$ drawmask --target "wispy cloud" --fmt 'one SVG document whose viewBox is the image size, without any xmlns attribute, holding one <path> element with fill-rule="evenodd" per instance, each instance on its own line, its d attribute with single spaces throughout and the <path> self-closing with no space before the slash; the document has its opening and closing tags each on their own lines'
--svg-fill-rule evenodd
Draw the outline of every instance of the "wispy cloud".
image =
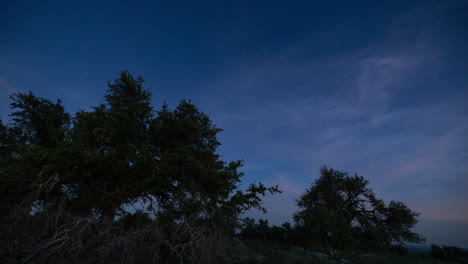
<svg viewBox="0 0 468 264">
<path fill-rule="evenodd" d="M 402 81 L 404 81 L 404 77 L 411 74 L 411 70 L 418 66 L 418 58 L 414 56 L 412 57 L 400 55 L 398 56 L 376 56 L 365 58 L 358 62 L 359 68 L 359 73 L 357 77 L 357 86 L 359 94 L 359 102 L 363 104 L 372 104 L 382 106 L 384 107 L 388 105 L 394 92 L 394 90 L 402 86 Z"/>
<path fill-rule="evenodd" d="M 456 89 L 443 93 L 451 74 L 444 71 L 451 65 L 444 54 L 450 53 L 450 43 L 442 43 L 438 35 L 443 33 L 437 19 L 438 13 L 432 10 L 415 10 L 416 14 L 401 16 L 390 23 L 387 36 L 351 52 L 333 56 L 309 57 L 307 42 L 292 45 L 290 49 L 267 60 L 240 65 L 215 82 L 212 87 L 224 87 L 222 94 L 214 95 L 225 99 L 210 112 L 217 113 L 214 117 L 226 130 L 236 149 L 245 148 L 243 152 L 255 158 L 257 163 L 285 159 L 300 168 L 294 177 L 261 178 L 261 180 L 277 182 L 288 191 L 280 198 L 267 198 L 266 202 L 274 212 L 280 205 L 293 213 L 294 200 L 317 175 L 317 169 L 324 164 L 363 175 L 371 180 L 371 185 L 384 199 L 403 199 L 429 218 L 468 220 L 468 215 L 458 212 L 468 208 L 458 201 L 465 201 L 468 205 L 468 198 L 457 185 L 466 185 L 467 167 L 463 165 L 468 159 L 466 152 L 468 146 L 464 139 L 468 137 L 467 124 L 467 89 Z M 245 142 L 245 146 L 238 146 L 239 141 Z M 449 85 L 464 85 L 458 82 Z M 439 202 L 434 203 L 431 196 Z"/>
<path fill-rule="evenodd" d="M 386 173 L 387 176 L 380 182 L 383 184 L 388 184 L 391 182 L 400 182 L 412 176 L 418 172 L 425 170 L 427 167 L 440 162 L 445 158 L 450 155 L 451 150 L 456 146 L 461 143 L 468 134 L 468 118 L 462 125 L 443 135 L 420 146 L 414 153 L 411 158 L 399 166 Z M 429 180 L 435 180 L 435 177 L 446 179 L 451 176 L 450 173 L 446 175 L 429 175 L 432 176 Z M 428 179 L 427 174 L 419 179 L 423 178 L 426 182 Z"/>
</svg>

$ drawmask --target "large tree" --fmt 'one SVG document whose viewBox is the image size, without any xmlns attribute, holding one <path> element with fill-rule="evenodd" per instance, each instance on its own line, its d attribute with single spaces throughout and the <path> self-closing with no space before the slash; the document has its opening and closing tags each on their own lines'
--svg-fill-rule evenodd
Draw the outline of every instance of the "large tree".
<svg viewBox="0 0 468 264">
<path fill-rule="evenodd" d="M 141 200 L 148 210 L 152 210 L 160 216 L 175 222 L 194 215 L 198 217 L 235 224 L 240 213 L 251 208 L 264 209 L 261 205 L 261 197 L 267 193 L 279 192 L 276 187 L 268 188 L 261 184 L 252 184 L 245 190 L 238 189 L 238 185 L 243 175 L 239 170 L 242 165 L 242 161 L 224 162 L 215 151 L 220 144 L 216 136 L 221 130 L 214 125 L 209 117 L 189 101 L 181 101 L 173 110 L 164 104 L 160 110 L 154 110 L 151 104 L 151 92 L 143 86 L 144 78 L 134 77 L 124 70 L 114 81 L 110 83 L 103 102 L 89 111 L 80 110 L 71 119 L 59 100 L 55 103 L 30 93 L 13 95 L 11 107 L 14 111 L 9 125 L 0 124 L 0 134 L 2 138 L 0 144 L 0 185 L 3 192 L 2 203 L 14 207 L 21 203 L 35 213 L 61 208 L 74 215 L 96 217 L 105 226 L 111 226 L 117 215 L 124 216 L 132 212 L 126 209 Z"/>
<path fill-rule="evenodd" d="M 318 240 L 320 244 L 333 248 L 347 247 L 353 244 L 360 243 L 373 246 L 384 247 L 389 246 L 392 242 L 401 243 L 405 242 L 418 243 L 423 241 L 422 237 L 411 230 L 417 222 L 418 213 L 412 211 L 402 202 L 395 201 L 385 204 L 383 200 L 377 198 L 375 194 L 368 186 L 369 182 L 360 175 L 349 176 L 347 172 L 342 172 L 323 166 L 320 170 L 320 176 L 312 185 L 297 201 L 298 210 L 294 216 L 296 223 L 309 233 L 312 239 Z"/>
</svg>

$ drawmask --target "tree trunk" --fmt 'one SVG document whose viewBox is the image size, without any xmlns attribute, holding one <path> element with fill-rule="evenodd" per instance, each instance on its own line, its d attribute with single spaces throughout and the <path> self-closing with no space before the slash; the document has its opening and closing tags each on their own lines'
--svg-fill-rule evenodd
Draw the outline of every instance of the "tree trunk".
<svg viewBox="0 0 468 264">
<path fill-rule="evenodd" d="M 112 206 L 114 204 L 107 206 L 102 209 L 101 221 L 101 225 L 107 228 L 107 227 L 111 227 L 113 223 L 115 215 L 116 207 Z"/>
</svg>

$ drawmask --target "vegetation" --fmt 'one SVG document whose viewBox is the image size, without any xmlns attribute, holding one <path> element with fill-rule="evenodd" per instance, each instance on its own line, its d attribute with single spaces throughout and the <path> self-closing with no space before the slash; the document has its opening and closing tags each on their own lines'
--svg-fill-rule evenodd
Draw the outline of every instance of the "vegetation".
<svg viewBox="0 0 468 264">
<path fill-rule="evenodd" d="M 238 188 L 243 175 L 239 170 L 242 166 L 242 161 L 225 162 L 216 152 L 219 143 L 217 136 L 220 131 L 207 116 L 189 101 L 182 101 L 172 110 L 165 104 L 156 111 L 151 104 L 151 94 L 141 77 L 135 77 L 123 71 L 109 86 L 103 102 L 89 111 L 82 110 L 72 115 L 66 112 L 60 100 L 54 102 L 31 93 L 12 94 L 12 111 L 10 123 L 0 122 L 0 251 L 0 263 L 415 263 L 413 258 L 402 245 L 406 242 L 419 243 L 424 240 L 421 236 L 411 231 L 419 214 L 412 211 L 402 202 L 392 201 L 386 204 L 376 196 L 362 176 L 354 176 L 326 167 L 321 168 L 320 177 L 297 200 L 298 210 L 294 215 L 295 224 L 285 223 L 280 226 L 269 226 L 268 220 L 241 219 L 244 212 L 253 208 L 267 212 L 261 203 L 264 195 L 279 193 L 278 186 L 267 187 L 260 183 L 251 183 L 244 189 Z M 466 252 L 457 248 L 432 246 L 433 259 L 424 263 L 437 263 L 447 261 L 464 263 Z M 368 254 L 369 249 L 379 254 Z"/>
<path fill-rule="evenodd" d="M 457 247 L 449 246 L 442 246 L 434 245 L 435 244 L 431 245 L 431 253 L 430 251 L 431 256 L 435 259 L 444 261 L 449 262 L 464 263 L 468 263 L 468 251 L 462 249 Z"/>
<path fill-rule="evenodd" d="M 240 233 L 245 239 L 254 239 L 273 240 L 298 246 L 315 249 L 331 253 L 337 249 L 363 248 L 372 249 L 387 249 L 392 247 L 401 246 L 404 242 L 415 243 L 420 243 L 424 241 L 422 237 L 411 230 L 416 223 L 418 214 L 412 211 L 402 202 L 392 201 L 387 205 L 381 200 L 376 198 L 375 193 L 368 187 L 368 181 L 361 176 L 356 175 L 351 177 L 346 173 L 335 170 L 331 168 L 322 167 L 320 171 L 321 175 L 309 189 L 297 199 L 298 211 L 294 214 L 295 226 L 285 222 L 281 227 L 274 226 L 270 228 L 266 220 L 260 220 L 257 225 L 253 219 L 246 218 L 243 223 L 243 228 Z"/>
<path fill-rule="evenodd" d="M 12 120 L 8 125 L 0 122 L 0 173 L 1 211 L 0 249 L 3 262 L 65 263 L 88 262 L 114 262 L 135 263 L 148 262 L 216 262 L 245 257 L 234 250 L 225 241 L 238 225 L 237 220 L 241 213 L 252 208 L 265 210 L 261 205 L 261 197 L 269 193 L 279 193 L 278 187 L 267 187 L 260 183 L 251 185 L 243 191 L 237 187 L 243 175 L 239 171 L 242 161 L 224 162 L 216 152 L 219 142 L 216 135 L 222 130 L 214 125 L 209 117 L 188 101 L 182 101 L 173 111 L 166 105 L 155 111 L 151 105 L 151 92 L 143 87 L 144 80 L 140 77 L 135 78 L 127 72 L 123 72 L 109 85 L 104 102 L 88 111 L 79 111 L 73 116 L 66 113 L 60 100 L 54 103 L 47 99 L 38 97 L 31 92 L 11 96 Z M 139 208 L 136 212 L 127 208 Z"/>
<path fill-rule="evenodd" d="M 405 242 L 414 243 L 420 243 L 424 241 L 422 237 L 411 230 L 417 222 L 418 213 L 413 212 L 403 202 L 392 201 L 386 205 L 383 200 L 377 198 L 375 194 L 368 186 L 369 182 L 361 176 L 356 175 L 350 176 L 346 173 L 335 170 L 331 168 L 321 167 L 320 176 L 315 182 L 297 201 L 299 209 L 294 216 L 296 223 L 308 237 L 313 237 L 315 241 L 305 240 L 305 243 L 317 243 L 327 246 L 329 250 L 346 248 L 357 244 L 370 247 L 387 248 L 393 243 L 401 244 Z"/>
</svg>

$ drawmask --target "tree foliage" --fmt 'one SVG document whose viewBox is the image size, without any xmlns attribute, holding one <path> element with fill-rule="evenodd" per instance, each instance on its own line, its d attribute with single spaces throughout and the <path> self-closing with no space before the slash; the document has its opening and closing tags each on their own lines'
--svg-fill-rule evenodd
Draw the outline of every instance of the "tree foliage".
<svg viewBox="0 0 468 264">
<path fill-rule="evenodd" d="M 109 83 L 103 102 L 87 111 L 81 110 L 72 116 L 66 112 L 60 100 L 55 103 L 47 99 L 38 97 L 31 92 L 11 95 L 12 120 L 7 125 L 0 121 L 0 200 L 2 221 L 6 221 L 5 215 L 20 208 L 30 217 L 59 212 L 65 213 L 71 217 L 81 217 L 95 219 L 104 230 L 123 223 L 132 223 L 135 213 L 127 209 L 140 203 L 143 207 L 139 212 L 152 213 L 152 220 L 174 225 L 195 218 L 223 227 L 224 232 L 232 232 L 237 224 L 238 216 L 246 210 L 253 208 L 264 210 L 260 198 L 268 193 L 280 192 L 277 187 L 267 187 L 260 183 L 252 183 L 244 191 L 238 187 L 243 175 L 239 170 L 242 166 L 242 161 L 225 162 L 216 152 L 219 142 L 216 135 L 223 130 L 216 127 L 208 116 L 189 101 L 181 101 L 173 110 L 166 104 L 156 111 L 151 104 L 151 92 L 143 86 L 143 77 L 134 77 L 124 70 L 114 81 Z M 6 238 L 0 246 L 5 246 Z"/>
<path fill-rule="evenodd" d="M 242 220 L 242 223 L 239 235 L 244 239 L 249 240 L 264 240 L 273 241 L 277 243 L 286 244 L 293 244 L 297 245 L 297 234 L 294 229 L 289 222 L 285 222 L 280 226 L 273 225 L 269 227 L 268 220 L 259 219 L 258 223 L 252 218 L 247 217 Z"/>
<path fill-rule="evenodd" d="M 375 247 L 388 247 L 392 243 L 401 243 L 405 242 L 418 243 L 423 241 L 422 237 L 411 230 L 417 222 L 418 213 L 411 211 L 403 202 L 395 201 L 385 204 L 383 200 L 377 198 L 375 194 L 368 186 L 369 182 L 361 176 L 356 175 L 350 176 L 346 173 L 335 170 L 331 168 L 321 167 L 320 176 L 315 182 L 297 201 L 299 209 L 294 216 L 296 223 L 301 226 L 320 244 L 325 245 L 329 248 L 343 248 L 358 243 Z"/>
</svg>

